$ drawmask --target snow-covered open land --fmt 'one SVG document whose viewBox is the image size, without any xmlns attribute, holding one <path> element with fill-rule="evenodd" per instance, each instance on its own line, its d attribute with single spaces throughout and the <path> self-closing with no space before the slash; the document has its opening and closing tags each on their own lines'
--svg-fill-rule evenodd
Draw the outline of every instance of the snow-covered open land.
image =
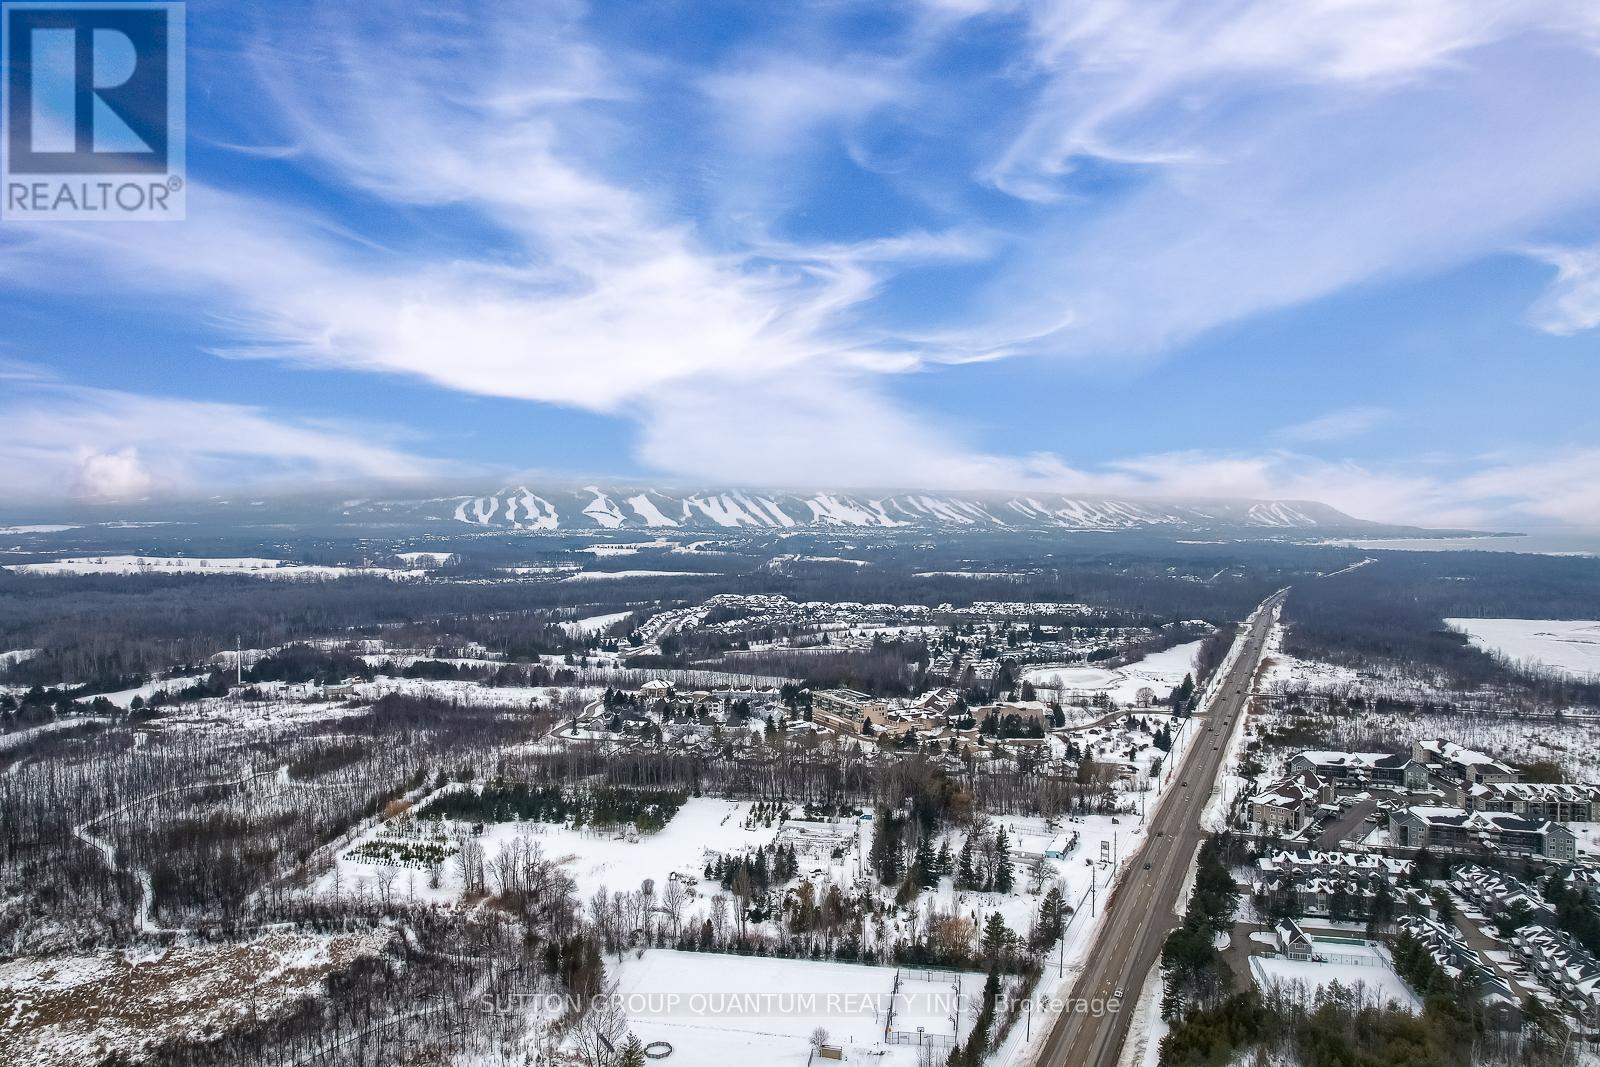
<svg viewBox="0 0 1600 1067">
<path fill-rule="evenodd" d="M 809 1040 L 820 1025 L 851 1060 L 909 1067 L 918 1064 L 918 1043 L 948 1050 L 957 1031 L 965 1039 L 978 1008 L 983 973 L 876 967 L 830 961 L 782 960 L 657 950 L 623 962 L 616 992 L 632 1010 L 628 1016 L 634 1032 L 644 1041 L 665 1041 L 673 1045 L 673 1059 L 694 1064 L 770 1064 L 780 1067 L 799 1067 L 816 1062 Z"/>
<path fill-rule="evenodd" d="M 67 558 L 46 562 L 11 565 L 11 569 L 24 573 L 45 574 L 102 574 L 117 575 L 160 574 L 243 575 L 268 579 L 325 579 L 367 574 L 402 579 L 420 577 L 422 571 L 304 564 L 277 559 L 253 557 L 166 557 L 135 555 L 110 555 Z"/>
<path fill-rule="evenodd" d="M 1184 643 L 1144 657 L 1122 668 L 1105 668 L 1093 666 L 1078 666 L 1031 668 L 1023 673 L 1022 679 L 1042 689 L 1054 690 L 1064 695 L 1100 694 L 1125 707 L 1156 699 L 1163 699 L 1193 671 L 1195 656 L 1201 642 L 1197 641 Z"/>
<path fill-rule="evenodd" d="M 1600 621 L 1578 620 L 1452 618 L 1445 621 L 1452 627 L 1468 635 L 1474 644 L 1513 663 L 1549 669 L 1581 677 L 1600 677 Z"/>
</svg>

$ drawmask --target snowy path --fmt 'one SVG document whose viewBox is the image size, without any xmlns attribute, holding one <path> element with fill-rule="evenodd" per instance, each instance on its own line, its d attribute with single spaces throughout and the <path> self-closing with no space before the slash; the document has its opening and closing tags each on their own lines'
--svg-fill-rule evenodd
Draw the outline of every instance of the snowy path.
<svg viewBox="0 0 1600 1067">
<path fill-rule="evenodd" d="M 278 775 L 280 771 L 276 768 L 268 771 L 243 774 L 237 779 L 196 783 L 177 786 L 138 798 L 77 825 L 74 829 L 74 835 L 101 853 L 112 871 L 117 871 L 116 847 L 109 842 L 90 833 L 91 829 L 106 821 L 165 797 L 200 789 L 240 786 L 257 779 Z M 140 884 L 140 899 L 135 912 L 135 927 L 141 933 L 184 933 L 182 929 L 168 929 L 155 926 L 152 919 L 153 899 L 149 870 L 140 866 L 133 871 Z"/>
</svg>

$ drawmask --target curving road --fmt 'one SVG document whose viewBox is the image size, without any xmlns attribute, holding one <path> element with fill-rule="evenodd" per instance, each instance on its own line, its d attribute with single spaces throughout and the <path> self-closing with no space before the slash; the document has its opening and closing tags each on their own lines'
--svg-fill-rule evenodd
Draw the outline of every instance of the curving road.
<svg viewBox="0 0 1600 1067">
<path fill-rule="evenodd" d="M 1204 833 L 1200 825 L 1200 814 L 1218 781 L 1229 737 L 1244 709 L 1270 633 L 1274 610 L 1287 591 L 1280 591 L 1257 608 L 1237 641 L 1243 643 L 1204 713 L 1192 718 L 1186 729 L 1201 731 L 1182 752 L 1163 789 L 1181 792 L 1160 804 L 1150 820 L 1143 847 L 1133 858 L 1108 903 L 1084 970 L 1073 987 L 1068 1009 L 1059 1017 L 1036 1063 L 1050 1067 L 1115 1067 L 1131 1021 L 1134 1004 L 1169 932 L 1178 925 L 1176 907 Z M 1121 1010 L 1096 1016 L 1071 1006 L 1113 997 L 1119 990 L 1124 992 Z"/>
</svg>

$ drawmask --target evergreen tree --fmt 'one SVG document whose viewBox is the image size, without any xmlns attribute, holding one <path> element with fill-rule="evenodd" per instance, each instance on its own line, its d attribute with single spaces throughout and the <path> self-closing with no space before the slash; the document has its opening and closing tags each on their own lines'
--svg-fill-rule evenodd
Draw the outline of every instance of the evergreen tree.
<svg viewBox="0 0 1600 1067">
<path fill-rule="evenodd" d="M 1059 886 L 1053 886 L 1048 892 L 1041 903 L 1035 935 L 1037 947 L 1043 948 L 1053 944 L 1062 935 L 1068 913 L 1067 906 Z"/>
<path fill-rule="evenodd" d="M 974 889 L 977 884 L 977 874 L 970 835 L 965 841 L 959 855 L 958 868 L 956 878 L 957 887 L 963 889 Z"/>
<path fill-rule="evenodd" d="M 623 1046 L 616 1061 L 617 1067 L 646 1067 L 646 1057 L 643 1045 L 637 1036 L 630 1033 L 626 1042 Z"/>
<path fill-rule="evenodd" d="M 936 868 L 936 860 L 927 838 L 923 837 L 917 847 L 913 861 L 911 875 L 922 889 L 931 889 L 937 884 L 938 876 Z"/>
<path fill-rule="evenodd" d="M 985 958 L 992 970 L 996 967 L 1012 935 L 1007 927 L 1001 914 L 997 910 L 985 921 L 982 944 Z"/>
<path fill-rule="evenodd" d="M 996 861 L 993 876 L 994 891 L 1005 893 L 1011 892 L 1014 880 L 1014 870 L 1009 849 L 1009 844 L 1005 829 L 1001 827 L 996 836 Z"/>
<path fill-rule="evenodd" d="M 870 865 L 883 885 L 897 885 L 902 874 L 900 835 L 901 827 L 900 819 L 885 807 L 880 806 L 875 814 L 873 843 L 869 852 Z"/>
</svg>

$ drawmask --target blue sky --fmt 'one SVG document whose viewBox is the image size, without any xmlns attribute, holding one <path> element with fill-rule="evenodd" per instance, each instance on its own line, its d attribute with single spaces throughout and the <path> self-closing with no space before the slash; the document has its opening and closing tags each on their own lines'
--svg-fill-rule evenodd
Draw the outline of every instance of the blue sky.
<svg viewBox="0 0 1600 1067">
<path fill-rule="evenodd" d="M 188 4 L 188 221 L 162 224 L 0 223 L 0 490 L 15 498 L 112 500 L 233 488 L 514 476 L 623 476 L 677 483 L 1047 489 L 1098 495 L 1287 496 L 1320 499 L 1365 517 L 1445 525 L 1600 524 L 1600 136 L 1600 16 L 1564 2 L 1366 1 L 950 0 L 779 5 L 637 0 L 633 2 L 448 5 Z"/>
</svg>

